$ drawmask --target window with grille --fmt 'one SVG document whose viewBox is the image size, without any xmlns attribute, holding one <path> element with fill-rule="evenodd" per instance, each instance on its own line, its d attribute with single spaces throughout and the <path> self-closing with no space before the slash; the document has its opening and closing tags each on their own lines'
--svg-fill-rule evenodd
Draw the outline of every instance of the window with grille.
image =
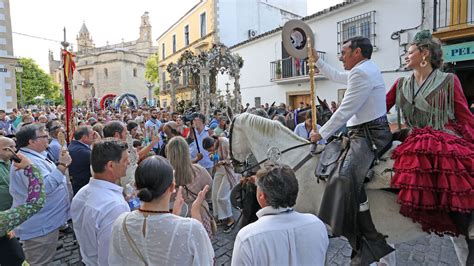
<svg viewBox="0 0 474 266">
<path fill-rule="evenodd" d="M 172 38 L 172 46 L 173 50 L 172 50 L 174 54 L 176 51 L 176 35 L 173 35 Z"/>
<path fill-rule="evenodd" d="M 338 33 L 338 53 L 340 53 L 343 43 L 350 38 L 358 36 L 369 38 L 375 50 L 376 46 L 375 37 L 376 37 L 375 30 L 375 24 L 376 26 L 375 17 L 375 11 L 371 11 L 339 22 L 337 23 Z"/>
<path fill-rule="evenodd" d="M 201 38 L 205 36 L 206 34 L 206 13 L 202 13 L 200 16 L 200 36 Z"/>
<path fill-rule="evenodd" d="M 184 38 L 185 46 L 188 46 L 189 44 L 189 25 L 186 25 L 184 28 Z"/>
<path fill-rule="evenodd" d="M 162 43 L 162 59 L 165 59 L 165 45 L 166 44 Z"/>
</svg>

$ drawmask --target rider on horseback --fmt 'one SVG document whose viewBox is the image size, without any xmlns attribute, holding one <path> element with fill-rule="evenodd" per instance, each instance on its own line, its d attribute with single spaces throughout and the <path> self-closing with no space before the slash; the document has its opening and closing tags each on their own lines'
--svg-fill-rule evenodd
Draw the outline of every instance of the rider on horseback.
<svg viewBox="0 0 474 266">
<path fill-rule="evenodd" d="M 370 60 L 373 48 L 368 38 L 360 37 L 354 37 L 343 43 L 340 59 L 348 72 L 339 72 L 326 63 L 314 52 L 316 64 L 320 72 L 333 81 L 347 85 L 345 96 L 340 106 L 327 123 L 317 132 L 311 131 L 311 141 L 315 143 L 322 139 L 326 140 L 347 122 L 349 141 L 344 159 L 339 161 L 341 164 L 329 178 L 320 209 L 319 216 L 326 224 L 330 225 L 334 235 L 343 235 L 347 237 L 353 249 L 352 263 L 366 265 L 378 260 L 394 250 L 385 242 L 385 237 L 376 230 L 371 217 L 368 200 L 363 184 L 368 171 L 373 163 L 391 143 L 392 135 L 389 128 L 386 113 L 384 81 L 378 67 Z"/>
</svg>

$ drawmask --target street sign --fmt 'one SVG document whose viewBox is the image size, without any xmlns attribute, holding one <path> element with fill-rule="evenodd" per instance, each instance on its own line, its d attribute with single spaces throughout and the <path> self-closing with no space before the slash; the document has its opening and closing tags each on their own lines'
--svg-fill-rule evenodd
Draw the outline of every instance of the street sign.
<svg viewBox="0 0 474 266">
<path fill-rule="evenodd" d="M 449 62 L 456 62 L 460 61 L 473 60 L 474 58 L 474 43 L 472 40 L 471 42 L 467 42 L 456 44 L 450 45 L 446 45 L 442 47 L 443 52 L 444 56 L 444 62 L 448 63 Z"/>
<path fill-rule="evenodd" d="M 7 72 L 8 69 L 6 68 L 0 68 L 0 72 Z"/>
</svg>

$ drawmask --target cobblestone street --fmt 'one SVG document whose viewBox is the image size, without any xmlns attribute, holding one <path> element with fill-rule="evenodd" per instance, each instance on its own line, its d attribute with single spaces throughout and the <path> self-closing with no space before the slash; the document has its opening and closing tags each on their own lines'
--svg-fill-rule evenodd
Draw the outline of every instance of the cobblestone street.
<svg viewBox="0 0 474 266">
<path fill-rule="evenodd" d="M 396 245 L 396 265 L 404 266 L 407 265 L 459 265 L 451 240 L 447 237 L 442 238 L 435 235 L 430 235 L 408 242 Z M 80 261 L 79 247 L 72 233 L 61 233 L 54 265 L 83 265 Z M 216 265 L 230 265 L 235 236 L 239 230 L 235 229 L 229 234 L 223 233 L 223 226 L 219 226 L 217 236 L 212 242 L 214 248 L 216 260 Z M 351 250 L 347 240 L 340 238 L 331 238 L 327 256 L 327 261 L 326 265 L 349 265 Z"/>
</svg>

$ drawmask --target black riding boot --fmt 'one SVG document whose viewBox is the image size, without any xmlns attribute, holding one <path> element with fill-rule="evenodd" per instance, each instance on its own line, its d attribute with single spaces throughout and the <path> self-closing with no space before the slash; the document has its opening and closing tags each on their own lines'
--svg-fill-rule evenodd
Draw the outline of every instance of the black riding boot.
<svg viewBox="0 0 474 266">
<path fill-rule="evenodd" d="M 376 230 L 372 220 L 371 215 L 369 210 L 361 212 L 358 213 L 358 222 L 360 230 L 362 235 L 361 239 L 360 248 L 355 256 L 350 263 L 353 265 L 360 265 L 364 266 L 380 260 L 381 258 L 396 250 L 389 246 L 386 241 L 385 237 Z"/>
</svg>

